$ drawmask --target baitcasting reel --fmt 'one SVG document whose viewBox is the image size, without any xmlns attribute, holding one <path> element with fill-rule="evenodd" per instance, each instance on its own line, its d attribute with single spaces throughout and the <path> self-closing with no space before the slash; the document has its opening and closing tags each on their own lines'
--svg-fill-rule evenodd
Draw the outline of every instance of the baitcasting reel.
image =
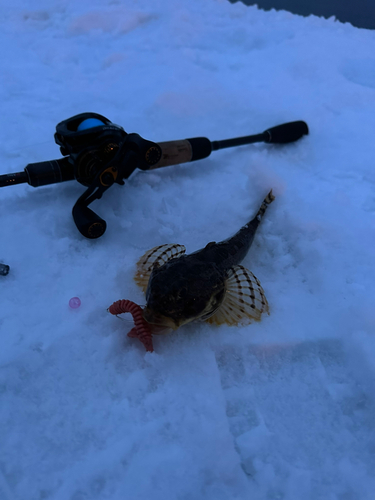
<svg viewBox="0 0 375 500">
<path fill-rule="evenodd" d="M 206 158 L 215 150 L 258 142 L 275 143 L 287 143 L 296 141 L 308 132 L 307 124 L 302 121 L 291 122 L 271 128 L 260 134 L 213 142 L 203 137 L 157 143 L 146 140 L 136 133 L 127 134 L 122 127 L 114 124 L 102 115 L 94 113 L 82 113 L 59 123 L 56 128 L 55 139 L 64 158 L 29 164 L 22 172 L 0 175 L 0 187 L 18 184 L 26 182 L 34 187 L 56 183 L 75 179 L 87 188 L 74 205 L 72 212 L 75 224 L 83 236 L 93 239 L 102 236 L 106 229 L 106 222 L 88 207 L 93 201 L 102 197 L 103 193 L 115 183 L 122 185 L 135 169 L 150 170 Z"/>
</svg>

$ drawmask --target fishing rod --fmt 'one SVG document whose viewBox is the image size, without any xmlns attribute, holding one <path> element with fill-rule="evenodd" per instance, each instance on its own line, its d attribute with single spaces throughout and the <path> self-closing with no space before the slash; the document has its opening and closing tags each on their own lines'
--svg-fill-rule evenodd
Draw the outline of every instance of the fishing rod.
<svg viewBox="0 0 375 500">
<path fill-rule="evenodd" d="M 95 113 L 81 113 L 61 122 L 56 126 L 55 141 L 60 147 L 63 158 L 47 161 L 28 164 L 22 172 L 0 175 L 0 187 L 27 183 L 34 187 L 74 180 L 87 187 L 86 191 L 79 197 L 72 210 L 73 219 L 82 236 L 92 239 L 101 237 L 106 229 L 106 222 L 88 207 L 93 201 L 102 197 L 103 193 L 115 183 L 124 185 L 124 181 L 138 168 L 145 171 L 198 160 L 208 157 L 212 151 L 260 142 L 282 144 L 293 142 L 308 134 L 307 124 L 302 121 L 295 121 L 272 127 L 259 134 L 212 142 L 208 138 L 202 137 L 156 143 L 144 139 L 136 133 L 126 133 L 122 127 L 111 122 L 102 115 Z"/>
</svg>

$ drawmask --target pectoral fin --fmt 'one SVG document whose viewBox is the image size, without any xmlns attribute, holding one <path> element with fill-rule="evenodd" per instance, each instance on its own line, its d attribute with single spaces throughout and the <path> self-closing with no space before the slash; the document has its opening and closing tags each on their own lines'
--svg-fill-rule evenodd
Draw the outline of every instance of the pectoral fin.
<svg viewBox="0 0 375 500">
<path fill-rule="evenodd" d="M 137 271 L 134 278 L 135 282 L 142 288 L 144 292 L 146 291 L 149 279 L 153 269 L 157 267 L 161 266 L 170 260 L 179 257 L 185 253 L 185 246 L 177 244 L 165 244 L 153 248 L 148 251 L 141 257 L 137 263 Z"/>
<path fill-rule="evenodd" d="M 262 313 L 268 313 L 269 309 L 266 297 L 258 279 L 249 271 L 241 265 L 236 265 L 229 271 L 227 282 L 227 289 L 224 300 L 219 308 L 214 315 L 207 319 L 207 322 L 218 325 L 224 324 L 233 325 L 243 324 L 244 326 L 254 320 L 260 321 Z"/>
</svg>

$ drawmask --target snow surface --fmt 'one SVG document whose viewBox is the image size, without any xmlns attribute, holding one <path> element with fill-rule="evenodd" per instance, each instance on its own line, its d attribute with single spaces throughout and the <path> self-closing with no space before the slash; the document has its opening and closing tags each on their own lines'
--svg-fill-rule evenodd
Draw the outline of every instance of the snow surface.
<svg viewBox="0 0 375 500">
<path fill-rule="evenodd" d="M 70 211 L 84 187 L 74 182 L 34 189 L 26 184 L 1 190 L 1 232 L 0 261 L 11 265 L 10 275 L 1 278 L 0 421 L 0 500 L 195 499 L 373 500 L 375 488 L 375 331 L 374 287 L 375 207 L 375 32 L 312 16 L 304 18 L 284 12 L 266 12 L 221 0 L 110 0 L 14 0 L 0 4 L 1 81 L 1 173 L 21 171 L 27 164 L 60 156 L 52 137 L 57 122 L 83 111 L 95 111 L 152 141 L 163 141 L 203 135 L 213 140 L 258 133 L 282 122 L 303 119 L 309 124 L 310 135 L 290 146 L 254 145 L 220 151 L 199 162 L 133 175 L 124 188 L 116 185 L 92 206 L 108 223 L 107 234 L 95 241 L 86 240 L 77 232 Z M 270 187 L 277 194 L 243 263 L 261 280 L 272 311 L 262 322 L 239 328 L 192 325 L 154 341 L 155 353 L 146 353 L 140 343 L 125 336 L 133 324 L 108 315 L 106 308 L 121 297 L 143 304 L 144 298 L 132 279 L 138 257 L 153 246 L 170 242 L 185 244 L 188 252 L 230 236 L 252 216 Z M 67 301 L 77 295 L 83 303 L 78 310 L 70 310 Z"/>
</svg>

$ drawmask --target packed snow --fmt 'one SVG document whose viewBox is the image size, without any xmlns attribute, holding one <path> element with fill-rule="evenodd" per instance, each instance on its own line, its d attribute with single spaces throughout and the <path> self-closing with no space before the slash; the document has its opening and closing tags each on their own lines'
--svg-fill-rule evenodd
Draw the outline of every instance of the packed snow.
<svg viewBox="0 0 375 500">
<path fill-rule="evenodd" d="M 1 189 L 1 231 L 0 262 L 10 265 L 9 276 L 0 276 L 1 305 L 0 392 L 0 500 L 165 500 L 300 500 L 373 500 L 375 488 L 375 311 L 374 306 L 375 188 L 375 33 L 335 21 L 271 11 L 220 0 L 112 0 L 54 0 L 15 0 L 0 4 L 1 81 L 1 174 L 20 171 L 29 163 L 60 157 L 53 136 L 57 122 L 87 110 L 100 113 L 129 131 L 156 142 L 199 136 L 217 140 L 257 133 L 286 121 L 305 120 L 311 133 L 297 142 L 284 146 L 257 144 L 213 152 L 208 159 L 148 172 L 135 171 L 124 187 L 116 185 L 91 207 L 108 222 L 107 232 L 97 240 L 84 239 L 74 225 L 70 211 L 85 187 L 74 181 L 37 188 L 25 184 Z M 188 253 L 232 235 L 254 215 L 270 187 L 277 198 L 269 208 L 243 264 L 259 278 L 270 305 L 270 315 L 246 327 L 215 327 L 205 323 L 187 325 L 170 335 L 154 338 L 155 353 L 147 353 L 140 342 L 125 335 L 133 326 L 130 316 L 121 321 L 106 310 L 117 299 L 129 299 L 143 305 L 146 299 L 133 280 L 137 259 L 151 247 L 166 243 L 184 244 Z M 74 310 L 68 306 L 71 297 L 79 297 L 82 305 Z"/>
</svg>

